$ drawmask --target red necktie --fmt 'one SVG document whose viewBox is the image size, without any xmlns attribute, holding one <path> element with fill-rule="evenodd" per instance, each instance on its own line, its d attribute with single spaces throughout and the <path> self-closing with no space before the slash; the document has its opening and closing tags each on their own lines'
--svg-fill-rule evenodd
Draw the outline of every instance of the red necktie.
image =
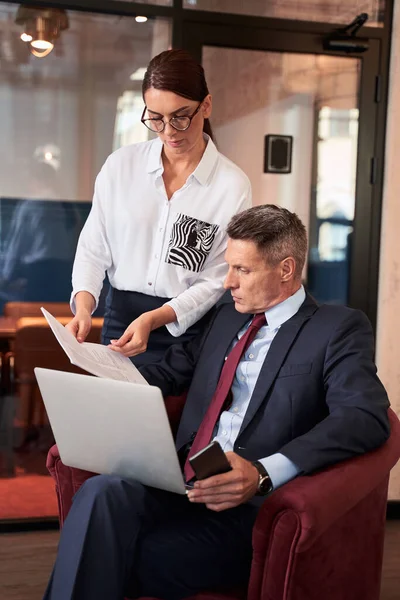
<svg viewBox="0 0 400 600">
<path fill-rule="evenodd" d="M 184 466 L 185 481 L 190 481 L 194 476 L 194 472 L 190 464 L 188 459 L 207 445 L 210 441 L 216 424 L 226 404 L 234 379 L 236 370 L 243 355 L 250 345 L 261 327 L 266 324 L 266 320 L 264 312 L 255 315 L 248 328 L 245 333 L 231 351 L 228 356 L 223 367 L 215 392 L 203 420 L 195 437 Z"/>
</svg>

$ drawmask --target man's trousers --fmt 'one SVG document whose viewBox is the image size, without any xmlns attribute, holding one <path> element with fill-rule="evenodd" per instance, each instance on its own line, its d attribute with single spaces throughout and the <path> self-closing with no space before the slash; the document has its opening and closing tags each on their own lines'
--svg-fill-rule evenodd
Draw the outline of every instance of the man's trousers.
<svg viewBox="0 0 400 600">
<path fill-rule="evenodd" d="M 74 497 L 74 501 L 61 533 L 57 559 L 43 600 L 122 600 L 126 594 L 130 597 L 152 596 L 164 600 L 179 600 L 199 591 L 219 586 L 233 586 L 246 582 L 249 576 L 252 554 L 252 530 L 258 509 L 248 504 L 220 512 L 209 511 L 204 505 L 190 503 L 187 497 L 144 486 L 136 481 L 123 479 L 115 476 L 100 475 L 88 479 Z"/>
</svg>

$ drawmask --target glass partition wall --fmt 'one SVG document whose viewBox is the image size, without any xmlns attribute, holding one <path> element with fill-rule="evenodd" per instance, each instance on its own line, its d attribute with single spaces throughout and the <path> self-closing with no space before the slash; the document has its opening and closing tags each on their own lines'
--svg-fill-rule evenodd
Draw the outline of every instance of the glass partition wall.
<svg viewBox="0 0 400 600">
<path fill-rule="evenodd" d="M 70 315 L 67 304 L 71 293 L 71 271 L 78 237 L 90 209 L 95 178 L 108 155 L 120 146 L 146 140 L 152 134 L 139 122 L 142 111 L 141 85 L 145 68 L 152 57 L 171 46 L 172 20 L 161 16 L 137 22 L 135 17 L 65 10 L 65 26 L 48 56 L 40 57 L 32 54 L 30 44 L 19 37 L 26 31 L 24 20 L 30 9 L 24 6 L 25 16 L 17 4 L 0 3 L 0 67 L 0 314 L 10 310 L 10 302 L 66 303 L 65 313 Z M 19 340 L 3 332 L 0 342 L 3 357 L 0 405 L 0 520 L 36 517 L 56 517 L 57 509 L 52 483 L 45 468 L 46 453 L 53 441 L 40 397 L 33 385 L 32 369 L 25 370 L 27 357 L 19 352 Z M 12 491 L 30 485 L 37 497 L 36 508 L 26 504 L 26 496 Z M 36 340 L 37 360 L 46 352 L 43 338 Z M 15 375 L 15 381 L 9 381 L 10 372 Z"/>
<path fill-rule="evenodd" d="M 150 133 L 139 121 L 142 110 L 141 86 L 144 70 L 151 57 L 171 46 L 171 25 L 169 20 L 158 17 L 139 24 L 133 17 L 66 11 L 67 25 L 56 41 L 54 49 L 48 56 L 39 58 L 31 54 L 27 43 L 19 39 L 25 28 L 20 21 L 21 8 L 14 4 L 0 4 L 0 25 L 7 44 L 2 45 L 0 91 L 0 111 L 2 126 L 0 141 L 0 312 L 6 302 L 23 300 L 32 301 L 68 301 L 70 290 L 70 273 L 77 237 L 89 210 L 95 178 L 108 155 L 119 146 L 145 140 Z M 56 260 L 52 277 L 48 271 L 48 260 Z M 44 230 L 48 233 L 39 240 L 40 232 Z M 56 274 L 59 286 L 53 285 Z M 66 274 L 61 278 L 60 269 Z"/>
<path fill-rule="evenodd" d="M 0 437 L 0 522 L 50 518 L 56 523 L 57 507 L 54 488 L 45 468 L 46 454 L 53 440 L 40 396 L 30 370 L 49 349 L 45 334 L 23 342 L 34 358 L 26 372 L 20 367 L 23 354 L 16 339 L 17 319 L 4 317 L 12 302 L 24 302 L 22 316 L 31 317 L 26 303 L 65 303 L 58 317 L 66 323 L 71 285 L 71 269 L 78 236 L 90 209 L 95 178 L 107 156 L 121 146 L 146 140 L 151 133 L 139 123 L 142 110 L 141 86 L 144 70 L 151 57 L 170 47 L 185 47 L 203 62 L 214 103 L 213 124 L 219 149 L 244 169 L 252 183 L 255 204 L 272 201 L 297 211 L 308 226 L 310 238 L 308 283 L 322 300 L 347 303 L 350 287 L 361 290 L 352 300 L 353 305 L 364 309 L 374 323 L 378 273 L 380 200 L 383 157 L 389 39 L 393 4 L 390 0 L 311 0 L 302 3 L 295 0 L 143 0 L 120 2 L 104 0 L 95 8 L 88 0 L 69 0 L 67 9 L 60 0 L 45 7 L 11 1 L 0 3 Z M 359 32 L 366 54 L 326 50 L 323 43 L 332 32 L 343 28 L 361 13 L 368 13 L 367 26 Z M 292 164 L 287 174 L 265 170 L 266 134 L 292 138 Z M 32 15 L 49 18 L 59 28 L 51 48 L 44 43 L 45 28 L 36 46 L 32 30 Z M 219 31 L 205 42 L 205 31 L 215 26 Z M 362 203 L 356 203 L 357 190 L 366 190 Z M 380 58 L 371 74 L 371 53 Z M 264 42 L 272 37 L 279 42 L 268 48 Z M 313 42 L 309 45 L 299 40 L 305 37 Z M 374 95 L 375 110 L 368 95 Z"/>
<path fill-rule="evenodd" d="M 213 130 L 221 152 L 241 167 L 250 176 L 254 204 L 276 203 L 296 212 L 309 227 L 310 250 L 308 264 L 305 273 L 309 291 L 321 302 L 347 303 L 351 236 L 353 231 L 358 135 L 358 106 L 360 75 L 360 59 L 312 54 L 247 50 L 205 46 L 203 50 L 203 62 L 210 87 L 213 91 Z M 264 172 L 265 136 L 268 132 L 276 136 L 289 136 L 292 140 L 292 158 L 289 173 Z M 310 218 L 314 212 L 317 220 Z"/>
</svg>

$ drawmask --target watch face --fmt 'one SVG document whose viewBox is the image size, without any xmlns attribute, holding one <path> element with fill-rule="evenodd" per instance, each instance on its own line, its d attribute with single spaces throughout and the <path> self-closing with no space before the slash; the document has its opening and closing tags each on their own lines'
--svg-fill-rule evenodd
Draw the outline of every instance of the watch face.
<svg viewBox="0 0 400 600">
<path fill-rule="evenodd" d="M 265 495 L 269 493 L 272 489 L 272 484 L 271 480 L 269 476 L 265 476 L 265 477 L 260 478 L 259 487 L 259 493 L 263 495 Z"/>
</svg>

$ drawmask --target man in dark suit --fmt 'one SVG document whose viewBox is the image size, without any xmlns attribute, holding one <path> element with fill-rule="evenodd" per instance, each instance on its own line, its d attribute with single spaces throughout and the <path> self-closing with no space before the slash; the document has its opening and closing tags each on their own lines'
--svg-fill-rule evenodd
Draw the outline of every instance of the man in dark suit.
<svg viewBox="0 0 400 600">
<path fill-rule="evenodd" d="M 371 326 L 362 312 L 339 306 L 318 306 L 300 284 L 307 246 L 305 227 L 294 213 L 272 205 L 255 207 L 233 217 L 228 227 L 229 238 L 226 259 L 229 269 L 224 286 L 231 291 L 234 303 L 222 305 L 215 313 L 205 334 L 189 343 L 172 347 L 160 363 L 142 368 L 143 375 L 166 394 L 179 394 L 190 388 L 176 439 L 187 479 L 191 476 L 186 457 L 216 438 L 226 452 L 233 470 L 195 483 L 187 498 L 110 476 L 98 476 L 88 480 L 78 492 L 62 532 L 57 561 L 45 596 L 46 600 L 122 600 L 129 587 L 131 597 L 149 596 L 170 600 L 185 598 L 203 589 L 241 584 L 248 578 L 252 554 L 251 535 L 257 511 L 266 496 L 291 479 L 376 448 L 389 436 L 387 395 L 376 374 L 373 358 L 374 347 Z"/>
</svg>

